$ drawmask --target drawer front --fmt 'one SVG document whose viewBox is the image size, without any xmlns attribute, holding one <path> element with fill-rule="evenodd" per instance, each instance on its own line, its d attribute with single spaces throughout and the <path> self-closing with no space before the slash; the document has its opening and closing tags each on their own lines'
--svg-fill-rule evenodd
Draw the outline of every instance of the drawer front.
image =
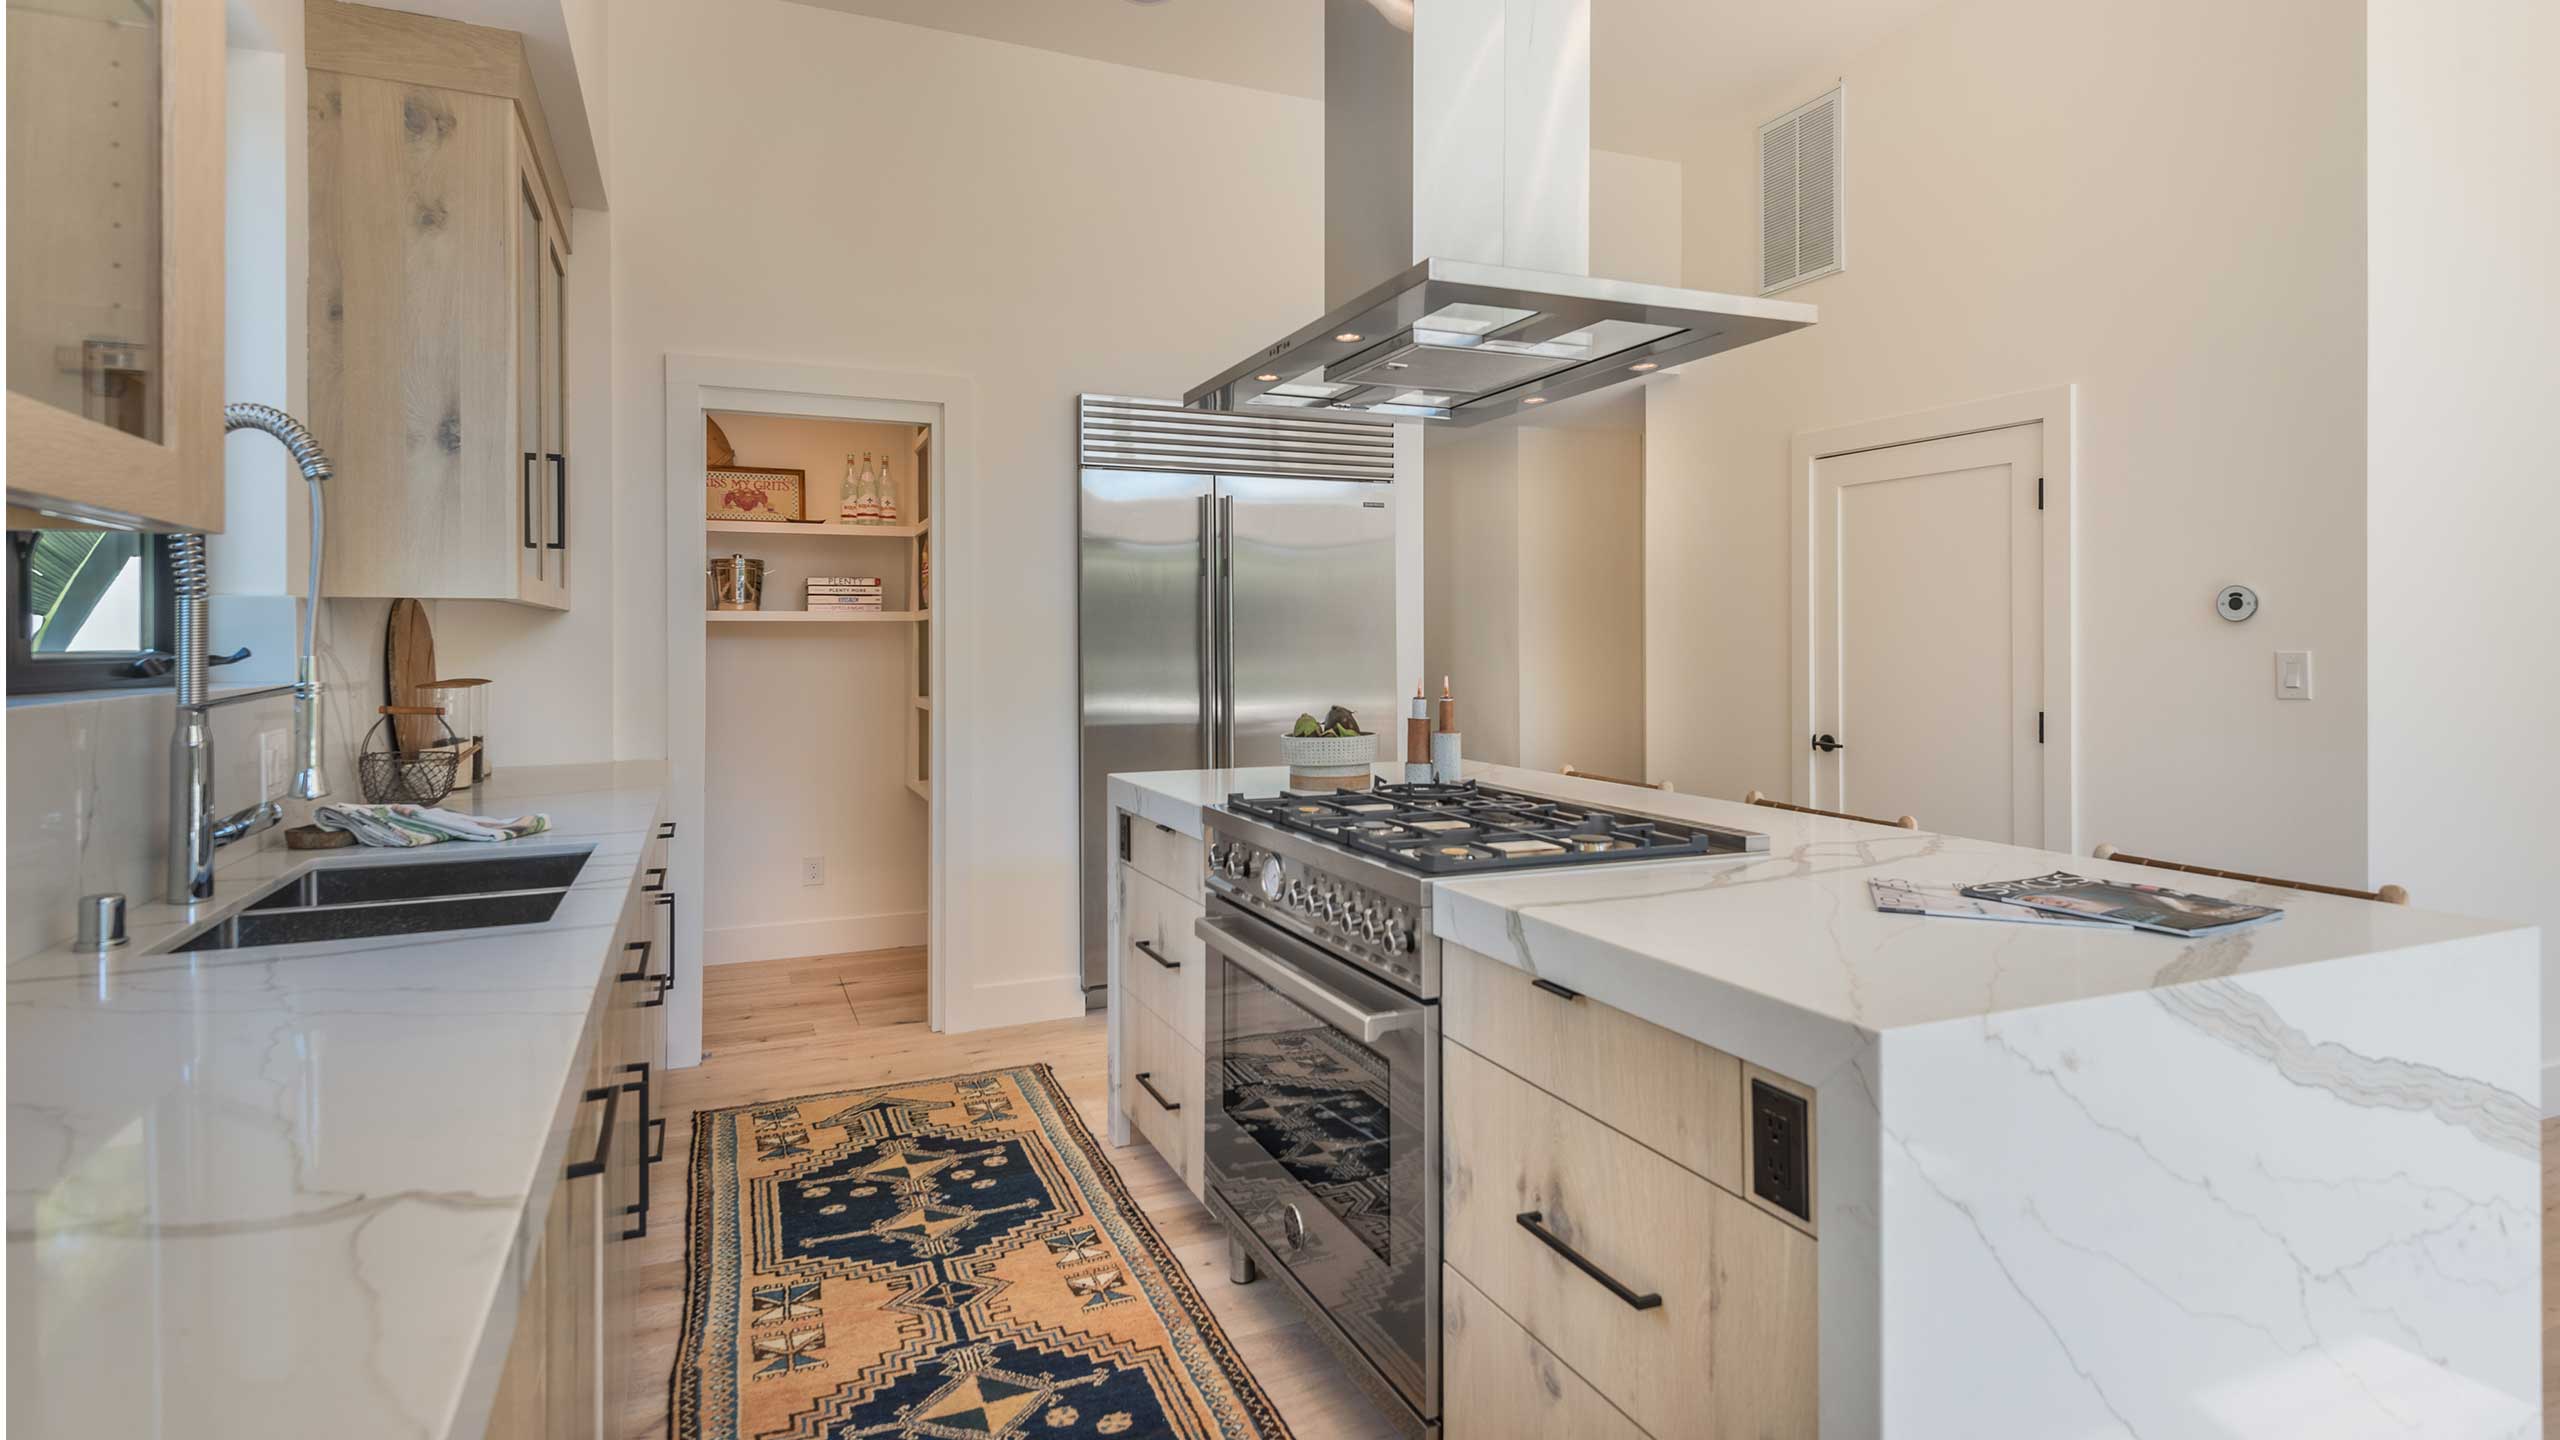
<svg viewBox="0 0 2560 1440">
<path fill-rule="evenodd" d="M 1200 903 L 1172 892 L 1132 866 L 1123 866 L 1123 937 L 1122 978 L 1132 994 L 1196 1051 L 1203 1047 L 1207 958 L 1194 926 L 1204 913 Z"/>
<path fill-rule="evenodd" d="M 1136 1129 L 1197 1196 L 1202 1192 L 1201 1121 L 1202 1064 L 1199 1052 L 1185 1044 L 1164 1021 L 1143 1005 L 1130 1005 L 1122 1015 L 1122 1107 Z"/>
<path fill-rule="evenodd" d="M 1743 1119 L 1741 1063 L 1737 1058 L 1588 998 L 1576 998 L 1539 988 L 1529 973 L 1453 943 L 1442 950 L 1445 1034 L 1457 1042 L 1731 1191 L 1743 1192 Z"/>
<path fill-rule="evenodd" d="M 1140 871 L 1197 905 L 1203 889 L 1202 841 L 1138 816 L 1123 812 L 1128 830 L 1127 861 Z"/>
<path fill-rule="evenodd" d="M 1549 1440 L 1556 1436 L 1577 1440 L 1648 1440 L 1644 1432 L 1454 1270 L 1443 1266 L 1443 1433 L 1458 1440 Z"/>
<path fill-rule="evenodd" d="M 1445 1046 L 1446 1261 L 1641 1428 L 1655 1435 L 1809 1435 L 1817 1426 L 1816 1241 L 1469 1050 Z M 1630 1293 L 1660 1297 L 1647 1309 L 1631 1304 L 1520 1221 L 1533 1213 L 1538 1227 Z"/>
</svg>

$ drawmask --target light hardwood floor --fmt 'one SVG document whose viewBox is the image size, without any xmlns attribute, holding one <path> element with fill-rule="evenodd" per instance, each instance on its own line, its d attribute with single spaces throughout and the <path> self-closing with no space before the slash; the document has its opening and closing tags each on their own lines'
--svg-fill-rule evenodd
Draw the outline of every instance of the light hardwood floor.
<svg viewBox="0 0 2560 1440">
<path fill-rule="evenodd" d="M 1050 1064 L 1091 1132 L 1108 1147 L 1105 1031 L 1102 1016 L 954 1035 L 935 1035 L 924 1023 L 926 976 L 923 950 L 900 950 L 713 967 L 703 971 L 705 1060 L 701 1066 L 669 1073 L 665 1162 L 656 1170 L 652 1228 L 640 1245 L 635 1341 L 646 1381 L 622 1427 L 629 1440 L 655 1440 L 668 1434 L 667 1386 L 678 1338 L 684 1274 L 683 1223 L 694 1111 L 1036 1061 Z M 1225 1242 L 1220 1228 L 1152 1149 L 1141 1143 L 1108 1153 L 1130 1194 L 1152 1220 L 1299 1440 L 1384 1440 L 1390 1432 L 1273 1283 L 1233 1286 L 1225 1277 Z"/>
</svg>

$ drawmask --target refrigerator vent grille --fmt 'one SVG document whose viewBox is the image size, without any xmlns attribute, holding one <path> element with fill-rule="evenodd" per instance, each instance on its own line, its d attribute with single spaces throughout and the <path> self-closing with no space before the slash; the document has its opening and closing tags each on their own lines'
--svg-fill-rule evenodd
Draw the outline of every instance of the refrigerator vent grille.
<svg viewBox="0 0 2560 1440">
<path fill-rule="evenodd" d="M 1089 395 L 1080 397 L 1080 455 L 1084 467 L 1210 475 L 1255 476 L 1390 483 L 1395 477 L 1395 441 L 1392 423 L 1299 416 L 1271 416 L 1192 409 L 1173 402 Z"/>
</svg>

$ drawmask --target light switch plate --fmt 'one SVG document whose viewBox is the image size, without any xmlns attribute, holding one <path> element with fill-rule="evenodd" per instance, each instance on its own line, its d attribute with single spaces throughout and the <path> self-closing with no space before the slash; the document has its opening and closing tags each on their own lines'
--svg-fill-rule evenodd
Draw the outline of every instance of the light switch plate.
<svg viewBox="0 0 2560 1440">
<path fill-rule="evenodd" d="M 285 794 L 288 782 L 288 734 L 282 730 L 268 730 L 259 734 L 259 771 L 261 799 L 280 799 Z"/>
<path fill-rule="evenodd" d="M 824 859 L 819 856 L 808 856 L 801 859 L 801 882 L 804 887 L 816 887 L 824 884 Z"/>
<path fill-rule="evenodd" d="M 2313 697 L 2312 651 L 2276 651 L 2275 655 L 2276 669 L 2276 699 L 2310 701 Z"/>
</svg>

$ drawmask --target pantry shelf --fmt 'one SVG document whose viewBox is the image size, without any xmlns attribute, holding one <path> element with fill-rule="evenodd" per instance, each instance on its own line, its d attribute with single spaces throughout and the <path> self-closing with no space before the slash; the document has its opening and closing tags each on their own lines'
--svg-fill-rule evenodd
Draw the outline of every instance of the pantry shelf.
<svg viewBox="0 0 2560 1440">
<path fill-rule="evenodd" d="M 928 534 L 929 519 L 909 525 L 871 524 L 867 525 L 832 522 L 772 522 L 710 519 L 704 522 L 708 533 L 751 534 L 762 536 L 909 539 Z"/>
<path fill-rule="evenodd" d="M 883 611 L 840 613 L 801 610 L 776 610 L 772 611 L 707 611 L 706 620 L 715 623 L 801 623 L 824 624 L 919 622 L 930 618 L 930 611 Z"/>
</svg>

